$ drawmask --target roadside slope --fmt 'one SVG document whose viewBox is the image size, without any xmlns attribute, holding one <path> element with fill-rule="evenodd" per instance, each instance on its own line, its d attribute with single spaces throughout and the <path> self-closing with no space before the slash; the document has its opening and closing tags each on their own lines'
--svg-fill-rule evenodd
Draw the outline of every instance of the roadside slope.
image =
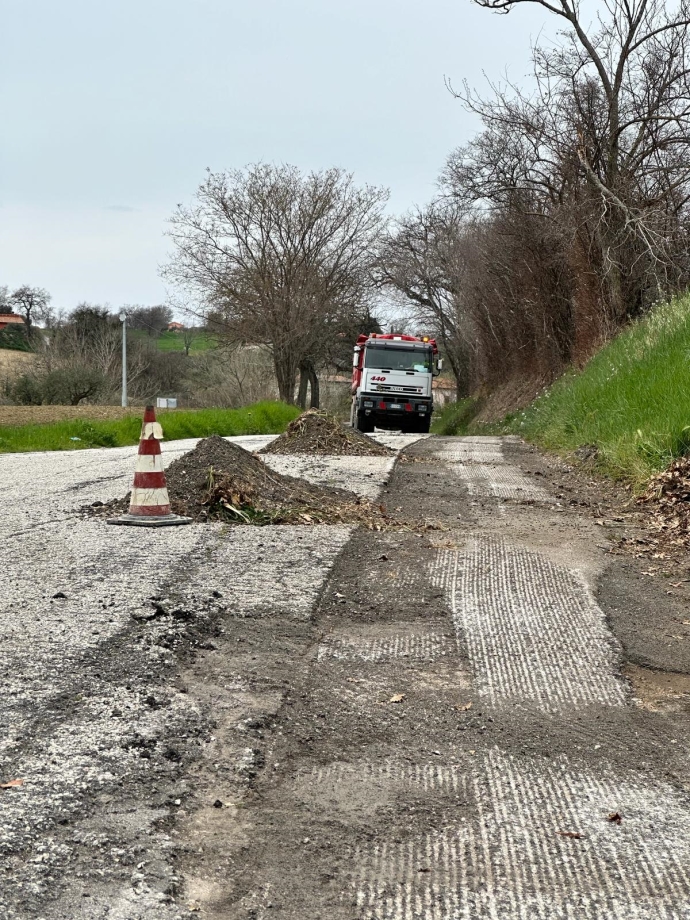
<svg viewBox="0 0 690 920">
<path fill-rule="evenodd" d="M 672 459 L 684 453 L 690 445 L 690 414 L 688 407 L 688 356 L 690 352 L 690 294 L 659 307 L 646 318 L 632 325 L 598 353 L 581 372 L 570 371 L 524 410 L 507 418 L 501 427 L 549 450 L 569 452 L 588 445 L 592 454 L 596 453 L 597 465 L 607 474 L 630 481 L 638 488 L 653 474 L 666 468 Z"/>
</svg>

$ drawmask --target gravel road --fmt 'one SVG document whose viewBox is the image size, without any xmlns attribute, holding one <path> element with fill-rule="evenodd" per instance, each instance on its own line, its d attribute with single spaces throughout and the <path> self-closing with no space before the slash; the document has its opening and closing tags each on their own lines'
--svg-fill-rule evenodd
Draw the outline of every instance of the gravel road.
<svg viewBox="0 0 690 920">
<path fill-rule="evenodd" d="M 514 438 L 381 438 L 404 453 L 398 458 L 264 458 L 274 469 L 353 490 L 441 526 L 426 534 L 330 526 L 257 528 L 198 525 L 154 531 L 109 527 L 74 513 L 84 503 L 117 497 L 129 488 L 136 448 L 0 456 L 5 502 L 0 524 L 6 553 L 0 598 L 0 813 L 0 917 L 9 920 L 170 920 L 185 917 L 309 920 L 552 920 L 672 920 L 690 916 L 690 678 L 690 616 L 686 603 L 668 597 L 661 586 L 639 589 L 641 561 L 612 556 L 606 534 L 585 514 L 563 504 L 542 459 Z M 163 444 L 165 464 L 195 444 L 191 441 Z M 254 451 L 269 439 L 232 439 Z"/>
</svg>

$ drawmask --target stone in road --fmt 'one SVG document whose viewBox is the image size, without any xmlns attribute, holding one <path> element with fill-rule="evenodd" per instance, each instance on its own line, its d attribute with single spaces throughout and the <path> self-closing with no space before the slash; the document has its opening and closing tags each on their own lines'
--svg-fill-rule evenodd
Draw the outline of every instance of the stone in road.
<svg viewBox="0 0 690 920">
<path fill-rule="evenodd" d="M 2 526 L 5 546 L 21 564 L 4 571 L 0 619 L 0 663 L 5 690 L 0 711 L 0 783 L 20 777 L 25 784 L 0 791 L 0 917 L 167 919 L 184 916 L 356 920 L 458 920 L 462 918 L 690 918 L 690 857 L 687 712 L 643 709 L 620 672 L 624 659 L 689 672 L 690 656 L 679 638 L 670 654 L 640 622 L 653 619 L 661 634 L 668 628 L 665 597 L 636 599 L 634 575 L 608 556 L 598 528 L 566 511 L 533 470 L 538 461 L 512 438 L 429 438 L 409 447 L 385 486 L 391 463 L 366 468 L 320 459 L 294 468 L 301 475 L 347 483 L 411 515 L 443 522 L 443 531 L 374 533 L 344 528 L 232 528 L 195 526 L 142 538 L 74 518 L 74 504 L 120 493 L 130 460 L 126 452 L 85 452 L 56 459 L 0 457 L 9 487 Z"/>
</svg>

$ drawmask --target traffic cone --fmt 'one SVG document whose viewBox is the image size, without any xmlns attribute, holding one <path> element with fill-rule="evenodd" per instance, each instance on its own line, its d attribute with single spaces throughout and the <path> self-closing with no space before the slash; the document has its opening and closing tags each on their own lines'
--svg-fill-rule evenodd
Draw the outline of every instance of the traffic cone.
<svg viewBox="0 0 690 920">
<path fill-rule="evenodd" d="M 165 475 L 162 464 L 160 441 L 163 437 L 161 425 L 156 421 L 154 406 L 147 406 L 145 411 L 130 501 L 129 513 L 107 521 L 108 524 L 156 527 L 180 525 L 192 523 L 192 519 L 171 513 L 170 504 Z"/>
</svg>

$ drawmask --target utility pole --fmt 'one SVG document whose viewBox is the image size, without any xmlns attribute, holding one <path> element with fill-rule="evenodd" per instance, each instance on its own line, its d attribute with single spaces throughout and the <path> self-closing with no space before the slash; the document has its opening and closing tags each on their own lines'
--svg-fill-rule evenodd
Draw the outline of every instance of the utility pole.
<svg viewBox="0 0 690 920">
<path fill-rule="evenodd" d="M 122 323 L 122 398 L 121 403 L 122 407 L 126 408 L 128 404 L 127 393 L 127 348 L 126 325 L 127 315 L 124 310 L 119 314 L 119 318 Z"/>
</svg>

